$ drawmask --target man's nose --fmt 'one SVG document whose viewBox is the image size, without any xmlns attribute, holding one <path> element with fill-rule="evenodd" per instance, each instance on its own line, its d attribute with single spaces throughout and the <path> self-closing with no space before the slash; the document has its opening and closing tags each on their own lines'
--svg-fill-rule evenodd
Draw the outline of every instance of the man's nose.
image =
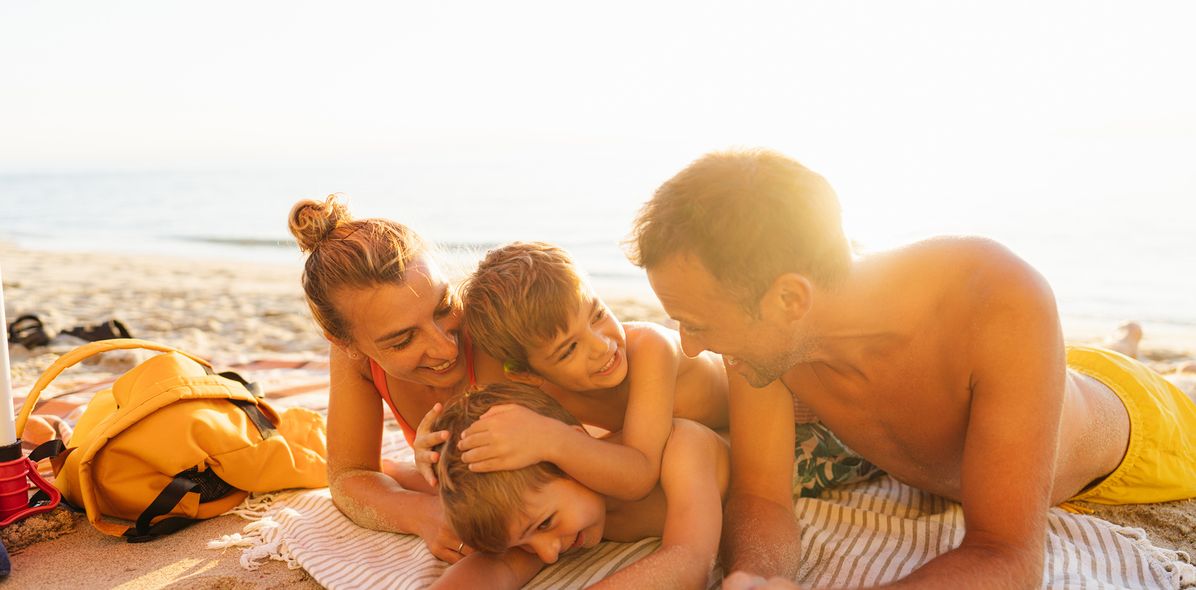
<svg viewBox="0 0 1196 590">
<path fill-rule="evenodd" d="M 698 356 L 705 348 L 704 344 L 696 337 L 682 330 L 680 333 L 681 344 L 683 352 L 687 357 L 694 358 Z"/>
</svg>

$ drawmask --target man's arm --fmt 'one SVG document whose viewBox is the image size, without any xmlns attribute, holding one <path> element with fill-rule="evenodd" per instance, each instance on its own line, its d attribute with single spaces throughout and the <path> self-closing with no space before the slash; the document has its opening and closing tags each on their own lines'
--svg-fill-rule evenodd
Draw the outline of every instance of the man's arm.
<svg viewBox="0 0 1196 590">
<path fill-rule="evenodd" d="M 1050 504 L 1065 383 L 1066 364 L 1054 298 L 1044 280 L 1026 264 L 1005 251 L 993 254 L 1002 266 L 977 292 L 977 314 L 968 352 L 972 367 L 970 411 L 962 458 L 961 496 L 967 529 L 961 545 L 927 563 L 894 586 L 960 588 L 984 580 L 994 586 L 1013 588 L 1038 587 L 1041 583 L 1047 514 Z"/>
<path fill-rule="evenodd" d="M 443 523 L 441 505 L 438 496 L 404 489 L 393 478 L 382 471 L 381 460 L 382 412 L 381 403 L 373 386 L 362 374 L 359 361 L 350 360 L 343 351 L 334 346 L 330 355 L 331 388 L 328 417 L 328 467 L 330 492 L 334 503 L 340 511 L 360 526 L 376 530 L 419 534 L 434 556 L 451 563 L 461 558 L 461 554 L 456 552 L 459 541 Z"/>
<path fill-rule="evenodd" d="M 725 444 L 714 432 L 695 422 L 679 419 L 675 423 L 664 451 L 660 484 L 663 489 L 666 503 L 664 527 L 660 548 L 652 554 L 603 580 L 592 588 L 604 590 L 662 588 L 705 588 L 717 554 L 722 516 L 720 470 L 725 475 L 727 453 Z"/>
<path fill-rule="evenodd" d="M 796 577 L 800 563 L 800 531 L 793 511 L 792 484 L 794 449 L 793 399 L 788 389 L 779 380 L 761 389 L 752 388 L 733 367 L 727 367 L 730 390 L 731 453 L 731 484 L 725 510 L 722 537 L 722 561 L 726 572 L 743 571 L 766 577 L 775 576 Z"/>
</svg>

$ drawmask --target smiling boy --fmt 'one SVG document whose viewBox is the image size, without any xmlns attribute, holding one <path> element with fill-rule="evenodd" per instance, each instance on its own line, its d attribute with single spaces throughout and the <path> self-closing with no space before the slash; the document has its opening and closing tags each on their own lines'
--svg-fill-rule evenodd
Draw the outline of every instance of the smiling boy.
<svg viewBox="0 0 1196 590">
<path fill-rule="evenodd" d="M 721 500 L 726 489 L 729 471 L 726 443 L 709 429 L 688 420 L 676 419 L 663 452 L 660 482 L 643 500 L 623 501 L 605 496 L 579 483 L 553 464 L 542 462 L 514 470 L 478 472 L 469 468 L 456 446 L 462 433 L 495 407 L 518 407 L 587 437 L 579 422 L 555 400 L 534 387 L 516 383 L 496 383 L 448 402 L 434 426 L 450 434 L 437 467 L 446 519 L 464 542 L 480 550 L 447 569 L 434 588 L 519 588 L 528 581 L 546 564 L 556 563 L 560 556 L 594 547 L 603 539 L 628 542 L 661 535 L 661 547 L 650 555 L 603 580 L 595 588 L 704 588 L 716 555 L 721 524 Z"/>
<path fill-rule="evenodd" d="M 604 494 L 626 500 L 640 499 L 657 485 L 663 449 L 675 417 L 691 419 L 715 429 L 727 426 L 727 386 L 725 370 L 717 356 L 707 353 L 691 358 L 682 353 L 676 332 L 652 323 L 620 323 L 593 291 L 566 251 L 550 244 L 516 242 L 490 251 L 462 288 L 466 332 L 479 349 L 498 361 L 491 367 L 479 358 L 479 382 L 513 381 L 541 388 L 585 424 L 620 434 L 617 442 L 595 438 L 518 406 L 497 406 L 462 434 L 460 445 L 463 459 L 476 471 L 522 468 L 543 461 L 553 463 L 586 486 Z M 417 460 L 429 455 L 417 448 Z"/>
</svg>

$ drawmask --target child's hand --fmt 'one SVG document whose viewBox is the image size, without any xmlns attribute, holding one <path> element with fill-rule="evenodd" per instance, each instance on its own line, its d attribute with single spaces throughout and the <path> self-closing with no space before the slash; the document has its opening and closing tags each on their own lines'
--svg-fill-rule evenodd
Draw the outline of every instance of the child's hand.
<svg viewBox="0 0 1196 590">
<path fill-rule="evenodd" d="M 458 446 L 463 452 L 461 456 L 472 471 L 483 472 L 518 469 L 546 460 L 541 450 L 549 446 L 544 434 L 555 432 L 555 426 L 564 426 L 561 422 L 540 415 L 522 406 L 506 404 L 494 406 L 485 412 L 482 417 L 462 433 Z"/>
<path fill-rule="evenodd" d="M 433 466 L 439 461 L 440 455 L 434 449 L 446 441 L 449 436 L 448 431 L 431 431 L 432 426 L 440 415 L 443 408 L 442 403 L 436 403 L 433 407 L 423 418 L 417 428 L 413 446 L 415 464 L 419 472 L 433 489 L 437 486 L 437 480 Z"/>
</svg>

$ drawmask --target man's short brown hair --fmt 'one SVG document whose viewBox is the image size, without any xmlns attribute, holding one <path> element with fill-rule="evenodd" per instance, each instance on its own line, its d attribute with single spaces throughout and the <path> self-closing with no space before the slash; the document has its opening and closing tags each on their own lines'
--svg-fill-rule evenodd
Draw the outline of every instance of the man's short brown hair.
<svg viewBox="0 0 1196 590">
<path fill-rule="evenodd" d="M 489 251 L 472 275 L 464 282 L 461 290 L 466 330 L 470 337 L 483 351 L 501 361 L 507 370 L 529 372 L 528 348 L 549 341 L 568 328 L 568 321 L 577 313 L 587 283 L 566 250 L 554 245 L 541 242 L 514 242 Z"/>
<path fill-rule="evenodd" d="M 449 431 L 449 437 L 440 450 L 440 458 L 437 467 L 441 498 L 448 523 L 465 544 L 483 552 L 500 553 L 508 549 L 512 541 L 508 527 L 518 515 L 526 516 L 524 498 L 526 493 L 536 491 L 554 480 L 566 476 L 555 464 L 543 462 L 516 470 L 485 472 L 472 472 L 463 460 L 457 446 L 461 433 L 480 418 L 489 408 L 501 404 L 521 405 L 539 414 L 572 425 L 581 424 L 554 399 L 535 387 L 521 384 L 504 382 L 491 384 L 479 390 L 460 395 L 448 401 L 432 429 Z"/>
<path fill-rule="evenodd" d="M 756 310 L 759 299 L 781 273 L 799 272 L 821 286 L 835 285 L 846 273 L 850 265 L 850 249 L 841 227 L 841 213 L 836 194 L 823 177 L 787 157 L 767 149 L 715 152 L 701 157 L 661 186 L 639 212 L 629 242 L 629 257 L 636 265 L 649 269 L 675 254 L 691 254 L 748 309 Z"/>
</svg>

